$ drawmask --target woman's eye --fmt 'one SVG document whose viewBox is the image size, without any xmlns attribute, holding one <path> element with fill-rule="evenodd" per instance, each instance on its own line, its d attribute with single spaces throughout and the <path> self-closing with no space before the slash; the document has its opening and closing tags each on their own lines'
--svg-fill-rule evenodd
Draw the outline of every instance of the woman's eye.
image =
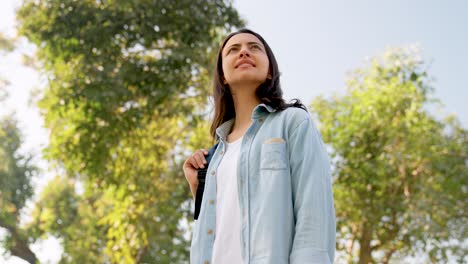
<svg viewBox="0 0 468 264">
<path fill-rule="evenodd" d="M 234 48 L 229 48 L 228 50 L 227 48 L 226 55 L 229 55 L 233 50 L 234 52 Z"/>
<path fill-rule="evenodd" d="M 251 49 L 259 49 L 261 48 L 257 45 L 253 45 L 252 47 L 251 45 Z"/>
</svg>

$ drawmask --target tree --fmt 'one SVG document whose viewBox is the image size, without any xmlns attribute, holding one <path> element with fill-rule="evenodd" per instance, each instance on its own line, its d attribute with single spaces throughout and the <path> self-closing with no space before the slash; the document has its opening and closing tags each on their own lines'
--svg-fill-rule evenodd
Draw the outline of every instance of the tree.
<svg viewBox="0 0 468 264">
<path fill-rule="evenodd" d="M 0 33 L 0 55 L 4 52 L 10 52 L 14 50 L 15 45 L 15 40 L 7 37 L 1 32 Z M 6 99 L 8 95 L 8 94 L 5 88 L 9 85 L 9 83 L 7 79 L 0 75 L 0 102 Z"/>
<path fill-rule="evenodd" d="M 33 193 L 33 189 L 31 185 L 31 177 L 37 172 L 37 168 L 32 164 L 32 155 L 28 153 L 24 154 L 20 152 L 22 141 L 22 137 L 13 112 L 6 117 L 2 117 L 0 121 L 0 228 L 6 229 L 6 237 L 1 238 L 0 245 L 11 255 L 21 258 L 30 263 L 35 263 L 37 259 L 36 255 L 30 250 L 30 245 L 33 241 L 29 239 L 29 237 L 20 224 L 21 213 L 25 207 L 26 201 L 32 197 Z M 0 52 L 12 52 L 15 48 L 15 40 L 4 36 L 0 31 Z M 6 88 L 9 84 L 8 80 L 0 76 L 0 103 L 8 98 L 8 94 Z"/>
<path fill-rule="evenodd" d="M 348 263 L 387 263 L 391 260 L 421 251 L 427 252 L 432 262 L 447 261 L 447 254 L 456 255 L 462 261 L 467 251 L 459 246 L 467 238 L 466 222 L 467 162 L 468 154 L 467 130 L 461 127 L 454 116 L 440 121 L 426 111 L 437 102 L 430 97 L 433 83 L 427 71 L 425 63 L 413 49 L 396 48 L 387 50 L 382 56 L 372 58 L 369 64 L 352 72 L 347 82 L 347 94 L 330 98 L 320 97 L 313 101 L 312 106 L 320 123 L 320 129 L 324 139 L 330 146 L 334 170 L 334 189 L 337 217 L 337 248 L 346 251 Z M 452 240 L 461 242 L 453 246 Z"/>
<path fill-rule="evenodd" d="M 25 206 L 26 201 L 33 195 L 33 189 L 31 185 L 31 178 L 37 170 L 31 161 L 32 157 L 30 154 L 21 154 L 19 150 L 21 146 L 21 136 L 16 121 L 13 117 L 3 118 L 0 122 L 0 227 L 7 231 L 6 237 L 0 241 L 0 245 L 8 251 L 12 255 L 23 259 L 30 263 L 36 263 L 37 258 L 31 250 L 29 246 L 33 241 L 29 240 L 29 236 L 20 225 L 20 212 Z"/>
<path fill-rule="evenodd" d="M 106 261 L 116 263 L 180 263 L 187 260 L 189 240 L 184 227 L 191 216 L 191 198 L 181 168 L 181 159 L 191 142 L 190 136 L 205 111 L 214 56 L 222 34 L 243 24 L 229 1 L 211 0 L 207 1 L 191 0 L 176 1 L 130 0 L 100 1 L 26 0 L 18 12 L 19 32 L 37 45 L 37 59 L 48 82 L 39 104 L 50 133 L 50 145 L 46 151 L 48 159 L 64 171 L 64 175 L 53 181 L 41 196 L 33 215 L 35 219 L 30 227 L 36 237 L 53 234 L 62 239 L 64 248 L 63 263 L 90 263 Z"/>
</svg>

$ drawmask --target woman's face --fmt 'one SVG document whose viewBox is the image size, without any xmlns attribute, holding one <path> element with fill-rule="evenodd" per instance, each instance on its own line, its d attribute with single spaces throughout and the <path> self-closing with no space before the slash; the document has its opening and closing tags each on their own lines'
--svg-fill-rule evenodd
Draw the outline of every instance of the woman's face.
<svg viewBox="0 0 468 264">
<path fill-rule="evenodd" d="M 269 73 L 269 60 L 264 46 L 260 40 L 254 35 L 247 33 L 241 33 L 233 36 L 227 42 L 222 51 L 222 66 L 225 82 L 231 86 L 254 83 L 257 87 L 265 81 Z"/>
</svg>

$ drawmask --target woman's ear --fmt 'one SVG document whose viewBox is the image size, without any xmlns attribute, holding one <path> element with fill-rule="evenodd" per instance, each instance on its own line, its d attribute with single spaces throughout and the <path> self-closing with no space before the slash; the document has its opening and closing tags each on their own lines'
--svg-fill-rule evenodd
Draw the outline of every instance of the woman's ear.
<svg viewBox="0 0 468 264">
<path fill-rule="evenodd" d="M 223 84 L 227 84 L 227 82 L 225 78 L 224 77 L 224 76 L 221 77 Z"/>
<path fill-rule="evenodd" d="M 272 78 L 271 74 L 269 73 L 268 72 L 267 79 L 271 80 Z"/>
</svg>

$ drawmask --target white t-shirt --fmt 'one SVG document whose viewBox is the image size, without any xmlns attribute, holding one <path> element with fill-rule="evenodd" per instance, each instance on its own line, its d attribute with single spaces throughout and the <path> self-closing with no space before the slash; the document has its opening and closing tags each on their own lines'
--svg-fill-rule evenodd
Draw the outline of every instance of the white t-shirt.
<svg viewBox="0 0 468 264">
<path fill-rule="evenodd" d="M 240 210 L 238 197 L 237 174 L 237 165 L 242 141 L 242 137 L 226 145 L 225 153 L 217 169 L 216 178 L 217 185 L 216 208 L 216 225 L 214 246 L 213 247 L 212 264 L 242 264 L 240 229 Z"/>
</svg>

